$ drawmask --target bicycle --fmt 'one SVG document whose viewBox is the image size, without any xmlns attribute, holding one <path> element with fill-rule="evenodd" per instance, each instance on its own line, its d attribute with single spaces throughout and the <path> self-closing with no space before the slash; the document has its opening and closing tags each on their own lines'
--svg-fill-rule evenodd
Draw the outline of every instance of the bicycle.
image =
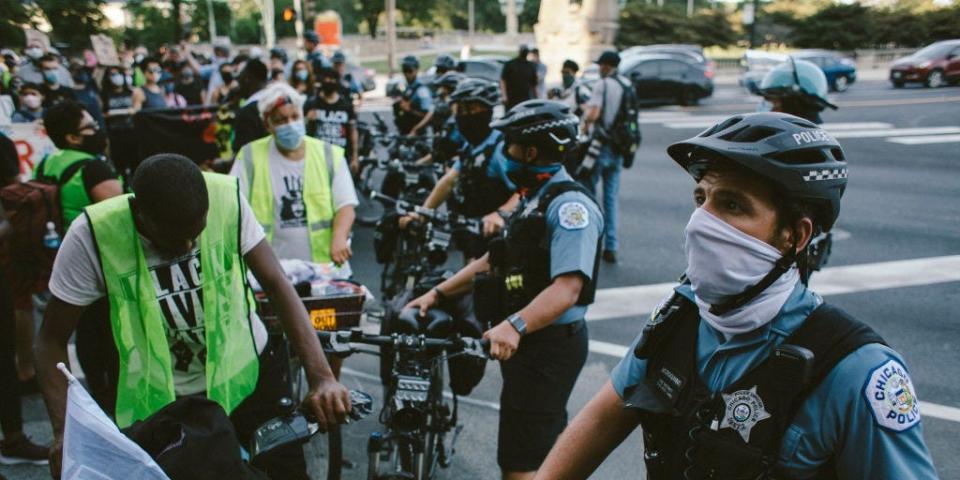
<svg viewBox="0 0 960 480">
<path fill-rule="evenodd" d="M 388 335 L 370 335 L 358 330 L 317 333 L 329 353 L 343 357 L 356 353 L 393 356 L 390 378 L 379 420 L 386 430 L 372 433 L 368 440 L 368 480 L 427 480 L 435 478 L 437 467 L 447 468 L 451 465 L 457 438 L 463 427 L 458 424 L 458 396 L 452 395 L 452 408 L 443 398 L 444 375 L 442 366 L 445 361 L 458 356 L 487 360 L 488 343 L 484 340 L 452 334 L 453 321 L 449 315 L 439 310 L 431 310 L 425 318 L 418 317 L 418 310 L 412 309 L 401 315 L 405 332 Z M 355 347 L 350 344 L 362 344 L 380 347 L 380 353 Z M 446 436 L 453 432 L 448 445 Z"/>
</svg>

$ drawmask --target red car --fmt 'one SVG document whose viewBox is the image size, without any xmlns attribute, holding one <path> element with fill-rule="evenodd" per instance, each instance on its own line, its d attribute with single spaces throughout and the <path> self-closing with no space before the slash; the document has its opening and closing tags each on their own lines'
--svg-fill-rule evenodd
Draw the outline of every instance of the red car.
<svg viewBox="0 0 960 480">
<path fill-rule="evenodd" d="M 912 82 L 922 83 L 928 87 L 935 88 L 951 83 L 960 82 L 960 39 L 937 41 L 913 54 L 895 61 L 891 68 L 890 80 L 895 88 L 903 87 L 905 83 Z"/>
</svg>

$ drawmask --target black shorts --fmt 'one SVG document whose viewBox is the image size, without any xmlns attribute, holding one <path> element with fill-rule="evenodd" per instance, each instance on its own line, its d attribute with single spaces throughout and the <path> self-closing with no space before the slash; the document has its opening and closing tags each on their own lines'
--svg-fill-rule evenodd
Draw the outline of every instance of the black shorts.
<svg viewBox="0 0 960 480">
<path fill-rule="evenodd" d="M 568 422 L 566 405 L 577 378 L 586 360 L 588 352 L 588 335 L 585 321 L 581 320 L 572 324 L 553 326 L 530 334 L 522 339 L 517 353 L 509 360 L 501 363 L 503 382 L 500 416 L 497 461 L 501 469 L 510 472 L 537 471 Z"/>
</svg>

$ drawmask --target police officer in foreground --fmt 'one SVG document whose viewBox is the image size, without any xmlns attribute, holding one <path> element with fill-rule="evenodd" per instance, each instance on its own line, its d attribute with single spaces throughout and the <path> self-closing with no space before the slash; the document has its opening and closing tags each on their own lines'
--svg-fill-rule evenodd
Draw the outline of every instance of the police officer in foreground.
<svg viewBox="0 0 960 480">
<path fill-rule="evenodd" d="M 828 108 L 835 110 L 839 107 L 830 102 L 827 97 L 829 88 L 826 76 L 820 68 L 811 62 L 790 57 L 787 61 L 782 63 L 766 74 L 761 83 L 759 90 L 765 101 L 761 105 L 761 109 L 791 114 L 808 120 L 817 124 L 823 123 L 819 113 Z"/>
<path fill-rule="evenodd" d="M 499 426 L 498 463 L 505 479 L 531 479 L 567 422 L 566 403 L 587 355 L 588 339 L 584 315 L 595 294 L 602 217 L 599 208 L 582 186 L 575 182 L 562 166 L 563 157 L 576 145 L 578 120 L 562 103 L 533 99 L 517 105 L 491 126 L 505 134 L 506 173 L 523 194 L 522 202 L 508 220 L 505 236 L 491 243 L 489 252 L 410 304 L 424 313 L 443 298 L 473 290 L 478 319 L 493 325 L 483 336 L 490 341 L 490 356 L 501 361 L 503 381 Z"/>
<path fill-rule="evenodd" d="M 456 107 L 454 139 L 449 136 L 444 140 L 451 143 L 459 141 L 453 152 L 454 163 L 437 183 L 423 204 L 424 208 L 435 209 L 451 198 L 451 212 L 471 218 L 483 218 L 483 236 L 461 231 L 454 232 L 454 241 L 468 263 L 486 253 L 486 241 L 484 237 L 489 237 L 499 232 L 505 224 L 505 219 L 519 202 L 519 196 L 514 194 L 515 187 L 505 178 L 503 133 L 491 127 L 493 110 L 500 100 L 499 89 L 496 83 L 480 79 L 468 79 L 461 82 L 450 98 Z M 415 214 L 400 219 L 401 228 L 415 218 Z"/>
<path fill-rule="evenodd" d="M 416 57 L 409 55 L 403 58 L 401 64 L 402 73 L 407 85 L 400 99 L 395 105 L 394 112 L 398 131 L 402 134 L 411 136 L 426 133 L 426 129 L 430 124 L 434 109 L 432 98 L 428 87 L 418 78 L 419 62 Z"/>
<path fill-rule="evenodd" d="M 697 136 L 669 147 L 668 154 L 697 181 L 693 194 L 696 207 L 685 229 L 686 278 L 652 315 L 628 353 L 611 374 L 611 379 L 577 416 L 558 441 L 537 477 L 551 480 L 585 478 L 640 424 L 643 431 L 647 474 L 649 479 L 789 479 L 828 478 L 851 479 L 933 479 L 937 477 L 924 439 L 916 390 L 903 360 L 878 334 L 805 287 L 800 280 L 806 267 L 805 256 L 810 236 L 834 226 L 847 180 L 847 163 L 840 145 L 811 122 L 778 112 L 732 116 Z"/>
</svg>

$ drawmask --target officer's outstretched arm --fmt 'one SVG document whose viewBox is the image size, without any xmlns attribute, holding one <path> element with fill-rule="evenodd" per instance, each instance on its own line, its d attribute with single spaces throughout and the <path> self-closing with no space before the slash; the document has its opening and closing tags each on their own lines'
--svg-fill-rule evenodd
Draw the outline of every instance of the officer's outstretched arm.
<svg viewBox="0 0 960 480">
<path fill-rule="evenodd" d="M 557 441 L 537 473 L 535 480 L 567 480 L 588 478 L 610 453 L 635 429 L 639 422 L 638 411 L 624 408 L 622 401 L 614 390 L 612 383 L 608 381 L 566 428 Z"/>
<path fill-rule="evenodd" d="M 422 315 L 426 313 L 428 309 L 439 303 L 440 297 L 437 293 L 438 289 L 445 296 L 452 296 L 461 294 L 469 291 L 472 287 L 474 278 L 479 273 L 488 271 L 490 267 L 489 260 L 489 254 L 484 254 L 482 257 L 469 263 L 454 275 L 423 295 L 409 302 L 404 308 L 418 308 Z"/>
<path fill-rule="evenodd" d="M 437 183 L 423 204 L 424 208 L 434 209 L 438 208 L 441 204 L 447 200 L 455 184 L 459 174 L 457 170 L 449 168 Z"/>
<path fill-rule="evenodd" d="M 330 368 L 304 306 L 290 282 L 286 278 L 280 265 L 268 242 L 265 239 L 244 256 L 244 260 L 260 284 L 276 310 L 284 331 L 301 358 L 306 372 L 310 391 L 304 402 L 309 404 L 318 418 L 321 428 L 337 423 L 343 423 L 350 408 L 349 394 L 346 388 L 339 384 Z"/>
</svg>

